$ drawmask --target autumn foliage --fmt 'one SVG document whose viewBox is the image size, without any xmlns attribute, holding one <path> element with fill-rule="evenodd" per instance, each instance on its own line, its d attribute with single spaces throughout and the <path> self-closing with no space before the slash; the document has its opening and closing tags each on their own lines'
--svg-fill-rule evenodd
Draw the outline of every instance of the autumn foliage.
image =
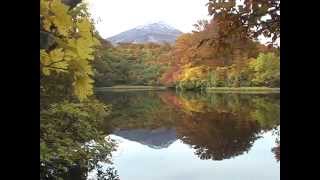
<svg viewBox="0 0 320 180">
<path fill-rule="evenodd" d="M 203 89 L 207 87 L 213 87 L 226 86 L 230 87 L 251 86 L 267 86 L 274 87 L 279 86 L 280 78 L 280 62 L 277 49 L 269 47 L 252 40 L 245 34 L 241 28 L 234 24 L 235 20 L 231 15 L 220 17 L 219 15 L 210 21 L 199 21 L 195 26 L 196 30 L 191 33 L 187 33 L 180 36 L 176 41 L 176 43 L 171 52 L 169 67 L 166 72 L 162 75 L 160 82 L 168 86 L 174 86 L 181 89 Z M 263 64 L 270 64 L 272 67 L 261 65 L 263 57 Z M 270 75 L 271 71 L 267 69 L 272 69 L 274 76 Z M 262 76 L 262 79 L 255 79 Z"/>
</svg>

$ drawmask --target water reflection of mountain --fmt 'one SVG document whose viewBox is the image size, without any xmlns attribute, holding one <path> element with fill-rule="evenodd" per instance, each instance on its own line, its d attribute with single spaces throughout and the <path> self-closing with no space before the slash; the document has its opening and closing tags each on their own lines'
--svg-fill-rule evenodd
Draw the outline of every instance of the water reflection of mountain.
<svg viewBox="0 0 320 180">
<path fill-rule="evenodd" d="M 171 128 L 172 129 L 163 128 L 159 128 L 157 129 L 142 129 L 122 130 L 117 130 L 112 133 L 116 135 L 132 141 L 134 141 L 147 146 L 154 149 L 160 149 L 169 147 L 177 138 L 176 137 L 176 133 L 175 129 Z"/>
<path fill-rule="evenodd" d="M 200 94 L 191 92 L 177 93 L 173 91 L 162 91 L 160 92 L 132 92 L 114 93 L 109 92 L 98 96 L 101 101 L 112 104 L 112 114 L 106 121 L 106 125 L 105 129 L 110 129 L 113 134 L 120 136 L 126 139 L 140 143 L 156 149 L 169 147 L 168 146 L 177 139 L 189 145 L 194 149 L 194 153 L 201 159 L 223 160 L 233 158 L 249 151 L 262 132 L 270 131 L 280 123 L 280 94 L 265 94 L 261 95 L 249 94 L 227 94 L 205 93 Z M 278 151 L 274 151 L 278 155 Z"/>
</svg>

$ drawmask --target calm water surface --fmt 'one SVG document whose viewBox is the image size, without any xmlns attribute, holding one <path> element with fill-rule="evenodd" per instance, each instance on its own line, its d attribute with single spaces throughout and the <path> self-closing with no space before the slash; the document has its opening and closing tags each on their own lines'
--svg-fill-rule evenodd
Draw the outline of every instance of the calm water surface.
<svg viewBox="0 0 320 180">
<path fill-rule="evenodd" d="M 103 127 L 110 137 L 118 143 L 117 151 L 113 153 L 113 166 L 117 171 L 121 180 L 204 180 L 210 179 L 227 180 L 276 180 L 280 178 L 280 94 L 231 94 L 199 93 L 178 93 L 171 91 L 148 91 L 108 92 L 97 92 L 98 99 L 112 105 L 112 114 Z M 94 177 L 94 170 L 89 175 L 89 179 Z M 106 163 L 104 167 L 110 167 Z"/>
</svg>

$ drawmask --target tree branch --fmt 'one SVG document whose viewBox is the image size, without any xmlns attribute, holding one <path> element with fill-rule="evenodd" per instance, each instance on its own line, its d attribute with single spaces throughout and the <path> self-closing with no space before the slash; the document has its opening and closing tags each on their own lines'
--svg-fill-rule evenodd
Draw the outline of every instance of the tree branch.
<svg viewBox="0 0 320 180">
<path fill-rule="evenodd" d="M 51 66 L 51 65 L 65 61 L 64 59 L 62 60 L 53 62 L 47 65 L 44 66 L 49 67 Z"/>
<path fill-rule="evenodd" d="M 45 66 L 43 67 L 54 69 L 58 69 L 67 71 L 69 69 L 57 67 L 51 67 Z"/>
</svg>

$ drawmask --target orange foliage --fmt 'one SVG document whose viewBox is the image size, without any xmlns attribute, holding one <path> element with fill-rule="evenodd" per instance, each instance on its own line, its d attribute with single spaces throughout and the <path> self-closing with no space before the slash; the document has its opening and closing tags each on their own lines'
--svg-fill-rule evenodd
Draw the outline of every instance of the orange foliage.
<svg viewBox="0 0 320 180">
<path fill-rule="evenodd" d="M 169 91 L 166 91 L 160 94 L 159 95 L 160 99 L 166 104 L 172 107 L 177 109 L 181 109 L 182 107 L 182 103 L 183 103 L 174 93 Z"/>
</svg>

